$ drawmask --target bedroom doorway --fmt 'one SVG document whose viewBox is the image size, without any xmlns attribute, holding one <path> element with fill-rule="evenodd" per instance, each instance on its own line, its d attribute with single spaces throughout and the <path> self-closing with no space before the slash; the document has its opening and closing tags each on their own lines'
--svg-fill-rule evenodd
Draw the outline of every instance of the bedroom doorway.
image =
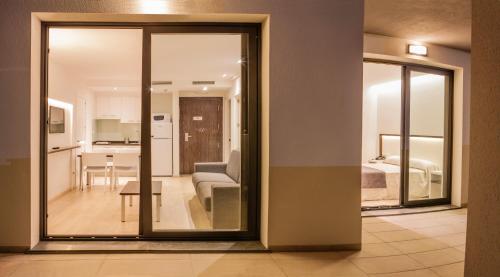
<svg viewBox="0 0 500 277">
<path fill-rule="evenodd" d="M 452 75 L 451 71 L 403 64 L 374 61 L 365 61 L 364 66 L 362 160 L 362 210 L 395 208 L 450 203 L 450 156 L 451 136 L 450 132 L 451 120 L 451 89 Z"/>
</svg>

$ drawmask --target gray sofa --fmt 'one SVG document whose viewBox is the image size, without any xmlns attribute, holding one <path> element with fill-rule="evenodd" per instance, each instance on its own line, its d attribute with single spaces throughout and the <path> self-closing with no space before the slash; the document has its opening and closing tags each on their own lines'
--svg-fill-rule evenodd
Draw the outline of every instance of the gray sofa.
<svg viewBox="0 0 500 277">
<path fill-rule="evenodd" d="M 192 182 L 196 192 L 197 196 L 208 215 L 213 229 L 239 229 L 241 224 L 240 220 L 241 214 L 241 192 L 240 188 L 241 178 L 241 155 L 239 151 L 233 150 L 227 163 L 218 162 L 202 163 L 194 163 L 194 172 L 192 176 Z"/>
</svg>

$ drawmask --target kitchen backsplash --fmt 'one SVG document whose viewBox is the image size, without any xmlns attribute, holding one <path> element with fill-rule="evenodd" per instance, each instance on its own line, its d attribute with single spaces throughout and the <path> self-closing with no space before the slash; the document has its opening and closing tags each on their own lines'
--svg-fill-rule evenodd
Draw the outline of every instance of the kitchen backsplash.
<svg viewBox="0 0 500 277">
<path fill-rule="evenodd" d="M 95 125 L 93 136 L 93 141 L 124 141 L 128 137 L 130 141 L 140 141 L 141 123 L 120 123 L 120 120 L 104 119 L 97 119 L 93 121 Z"/>
</svg>

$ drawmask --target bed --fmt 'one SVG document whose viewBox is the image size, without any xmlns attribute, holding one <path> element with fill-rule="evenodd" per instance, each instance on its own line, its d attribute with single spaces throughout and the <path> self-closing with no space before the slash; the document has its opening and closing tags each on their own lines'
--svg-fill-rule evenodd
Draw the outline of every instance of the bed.
<svg viewBox="0 0 500 277">
<path fill-rule="evenodd" d="M 367 163 L 362 165 L 362 201 L 375 200 L 396 200 L 400 198 L 400 166 L 384 162 L 378 162 L 376 163 Z M 428 186 L 429 184 L 426 170 L 415 168 L 409 168 L 410 191 L 410 195 L 413 198 L 422 198 L 428 196 Z"/>
<path fill-rule="evenodd" d="M 400 159 L 399 155 L 400 149 L 400 135 L 379 134 L 379 151 L 378 155 L 386 158 L 382 160 L 372 160 L 372 162 L 362 164 L 362 201 L 381 200 L 398 200 L 400 197 L 400 181 L 401 176 Z M 409 199 L 424 198 L 429 197 L 430 186 L 431 182 L 431 172 L 441 170 L 443 147 L 443 139 L 431 137 L 410 137 L 410 144 L 412 151 L 412 155 L 409 161 Z"/>
</svg>

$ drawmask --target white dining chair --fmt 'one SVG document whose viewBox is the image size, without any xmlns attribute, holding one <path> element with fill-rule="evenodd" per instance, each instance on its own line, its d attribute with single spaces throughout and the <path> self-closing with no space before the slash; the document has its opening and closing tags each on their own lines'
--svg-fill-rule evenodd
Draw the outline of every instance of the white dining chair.
<svg viewBox="0 0 500 277">
<path fill-rule="evenodd" d="M 125 173 L 130 177 L 130 173 L 134 173 L 137 181 L 139 178 L 139 155 L 136 153 L 114 153 L 113 156 L 113 163 L 111 173 L 112 171 L 112 186 L 115 187 L 119 184 L 119 178 L 121 174 Z"/>
<path fill-rule="evenodd" d="M 107 155 L 104 153 L 82 153 L 82 166 L 83 172 L 87 173 L 87 185 L 89 185 L 89 179 L 91 187 L 95 182 L 95 173 L 104 173 L 104 185 L 108 184 L 107 183 L 108 173 L 111 173 L 111 169 L 108 165 L 107 159 Z M 111 186 L 111 179 L 110 184 Z"/>
</svg>

